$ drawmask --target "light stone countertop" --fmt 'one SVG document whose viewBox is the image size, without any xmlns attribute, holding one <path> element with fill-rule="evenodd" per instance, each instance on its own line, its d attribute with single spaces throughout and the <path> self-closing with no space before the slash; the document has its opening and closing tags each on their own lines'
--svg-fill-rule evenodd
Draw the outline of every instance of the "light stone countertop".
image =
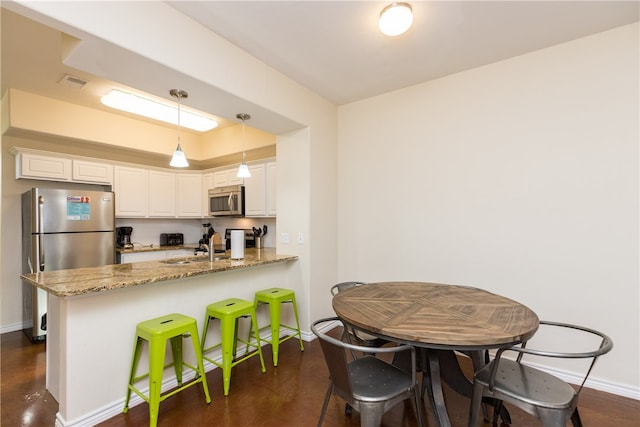
<svg viewBox="0 0 640 427">
<path fill-rule="evenodd" d="M 297 260 L 298 256 L 288 255 L 278 255 L 273 247 L 263 249 L 245 249 L 245 258 L 240 260 L 222 259 L 210 263 L 207 256 L 167 259 L 160 261 L 151 261 L 111 265 L 44 272 L 21 275 L 22 279 L 58 297 L 70 297 L 130 287 L 168 280 L 172 280 L 196 276 L 275 263 L 287 262 Z M 190 261 L 183 264 L 171 264 L 166 261 Z"/>
</svg>

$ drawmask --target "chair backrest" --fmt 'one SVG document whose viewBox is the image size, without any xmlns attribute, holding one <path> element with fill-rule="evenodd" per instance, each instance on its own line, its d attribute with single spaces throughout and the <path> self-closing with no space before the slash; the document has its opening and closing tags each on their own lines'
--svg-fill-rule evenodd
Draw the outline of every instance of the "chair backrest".
<svg viewBox="0 0 640 427">
<path fill-rule="evenodd" d="M 363 285 L 367 283 L 354 281 L 349 281 L 347 282 L 342 282 L 335 285 L 331 287 L 331 292 L 334 296 L 340 292 L 353 287 Z"/>
<path fill-rule="evenodd" d="M 319 337 L 322 350 L 336 393 L 344 399 L 348 401 L 351 399 L 352 391 L 349 379 L 347 354 L 343 345 L 345 343 L 326 334 L 319 330 L 319 326 L 331 322 L 338 322 L 344 327 L 345 325 L 337 318 L 325 318 L 317 321 L 312 324 L 312 330 L 315 335 Z"/>
<path fill-rule="evenodd" d="M 496 355 L 498 359 L 504 351 L 515 351 L 519 353 L 516 360 L 520 363 L 525 356 L 529 355 L 565 359 L 591 359 L 591 360 L 577 392 L 580 392 L 593 368 L 595 363 L 599 357 L 609 352 L 613 347 L 613 341 L 605 334 L 593 329 L 577 325 L 565 323 L 549 321 L 540 321 L 540 325 L 570 330 L 579 331 L 589 336 L 597 338 L 597 347 L 592 350 L 568 351 L 552 351 L 539 348 L 531 348 L 531 342 L 524 343 L 521 347 L 513 347 L 499 350 Z M 553 337 L 557 342 L 559 337 Z M 540 332 L 539 330 L 534 337 L 535 338 Z"/>
<path fill-rule="evenodd" d="M 404 351 L 411 351 L 411 373 L 413 384 L 416 380 L 415 363 L 415 350 L 409 345 L 399 345 L 391 347 L 381 347 L 361 346 L 348 343 L 327 334 L 323 332 L 322 324 L 336 323 L 344 328 L 347 326 L 342 320 L 337 317 L 330 317 L 317 320 L 311 326 L 312 331 L 319 338 L 324 357 L 335 389 L 336 394 L 349 401 L 352 395 L 352 388 L 350 382 L 350 377 L 348 367 L 349 362 L 354 359 L 348 355 L 354 352 L 362 353 L 366 357 L 374 357 L 373 354 L 388 353 L 398 353 Z"/>
</svg>

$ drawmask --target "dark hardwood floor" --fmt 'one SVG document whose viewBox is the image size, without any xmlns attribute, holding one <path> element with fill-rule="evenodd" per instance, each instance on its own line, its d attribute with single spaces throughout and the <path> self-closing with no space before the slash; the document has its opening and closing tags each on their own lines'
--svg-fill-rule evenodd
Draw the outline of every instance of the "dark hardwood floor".
<svg viewBox="0 0 640 427">
<path fill-rule="evenodd" d="M 317 423 L 328 381 L 328 372 L 317 340 L 305 343 L 305 352 L 301 353 L 294 339 L 284 343 L 281 350 L 279 367 L 275 368 L 271 364 L 270 347 L 264 347 L 267 373 L 261 374 L 258 359 L 253 358 L 233 368 L 230 393 L 227 397 L 223 396 L 220 368 L 207 374 L 212 403 L 207 406 L 200 386 L 192 387 L 162 402 L 160 406 L 159 426 L 228 426 L 233 427 L 256 426 L 313 426 Z M 25 426 L 53 426 L 58 405 L 45 388 L 45 344 L 31 344 L 21 331 L 1 335 L 1 356 L 0 423 L 2 427 Z M 580 410 L 585 427 L 640 427 L 640 401 L 587 389 L 581 396 Z M 128 414 L 120 414 L 100 424 L 104 427 L 148 425 L 148 405 L 141 404 L 130 409 Z M 417 425 L 413 406 L 408 402 L 396 406 L 383 417 L 383 426 L 392 427 L 413 426 Z M 359 416 L 355 411 L 351 417 L 344 416 L 344 402 L 333 396 L 325 419 L 324 426 L 359 426 Z M 466 427 L 468 400 L 445 389 L 448 410 L 454 427 Z M 514 426 L 540 426 L 539 422 L 528 415 L 510 407 Z M 427 409 L 427 422 L 430 427 L 435 425 L 433 417 Z M 123 384 L 123 395 L 127 387 Z"/>
</svg>

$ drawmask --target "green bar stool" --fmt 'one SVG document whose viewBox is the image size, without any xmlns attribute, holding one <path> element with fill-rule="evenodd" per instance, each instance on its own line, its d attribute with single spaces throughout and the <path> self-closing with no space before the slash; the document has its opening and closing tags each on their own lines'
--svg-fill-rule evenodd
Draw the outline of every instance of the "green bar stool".
<svg viewBox="0 0 640 427">
<path fill-rule="evenodd" d="M 258 333 L 255 334 L 256 344 L 238 338 L 238 318 L 251 317 L 251 323 L 250 330 L 257 327 L 254 305 L 249 301 L 234 298 L 230 298 L 219 302 L 213 303 L 207 306 L 202 338 L 202 348 L 203 358 L 219 367 L 223 369 L 223 382 L 224 396 L 228 395 L 230 386 L 231 369 L 238 364 L 257 354 L 259 355 L 262 373 L 266 372 L 264 361 L 260 344 L 260 338 Z M 221 330 L 221 342 L 206 348 L 205 341 L 210 319 L 219 319 Z M 212 359 L 204 355 L 217 348 L 221 348 L 222 354 L 222 363 Z M 246 344 L 247 348 L 245 355 L 236 360 L 237 341 Z M 253 347 L 257 348 L 257 352 L 253 352 L 248 355 L 249 347 Z"/>
<path fill-rule="evenodd" d="M 195 384 L 202 383 L 206 401 L 210 403 L 211 399 L 209 394 L 198 335 L 196 319 L 183 315 L 174 313 L 139 323 L 136 328 L 136 338 L 134 344 L 133 358 L 123 413 L 127 413 L 132 390 L 149 404 L 149 426 L 156 427 L 160 402 Z M 164 369 L 173 365 L 178 384 L 178 388 L 161 395 Z M 197 363 L 197 367 L 185 362 L 182 356 L 182 340 L 190 335 Z M 136 377 L 136 372 L 144 341 L 148 342 L 149 350 L 149 372 Z M 194 380 L 186 384 L 182 384 L 183 365 L 196 372 L 196 376 Z M 149 394 L 145 395 L 133 385 L 145 377 L 149 377 Z M 170 341 L 173 357 L 173 361 L 165 366 L 165 355 L 167 340 Z"/>
<path fill-rule="evenodd" d="M 300 344 L 300 350 L 304 352 L 304 347 L 302 341 L 296 302 L 294 290 L 274 287 L 256 292 L 254 303 L 256 313 L 260 304 L 269 304 L 271 337 L 271 340 L 260 338 L 272 345 L 273 362 L 274 366 L 278 365 L 279 344 L 289 339 L 297 336 Z M 296 327 L 286 325 L 281 323 L 281 307 L 283 303 L 291 303 L 296 323 Z M 295 333 L 280 338 L 280 328 L 285 328 Z"/>
</svg>

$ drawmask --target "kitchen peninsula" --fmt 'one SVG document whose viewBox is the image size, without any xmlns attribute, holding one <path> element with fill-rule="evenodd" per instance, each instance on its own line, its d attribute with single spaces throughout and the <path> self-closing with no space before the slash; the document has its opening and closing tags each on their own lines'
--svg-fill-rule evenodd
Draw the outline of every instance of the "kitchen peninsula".
<svg viewBox="0 0 640 427">
<path fill-rule="evenodd" d="M 24 280 L 48 292 L 47 367 L 47 388 L 59 404 L 56 426 L 94 425 L 121 412 L 126 391 L 136 326 L 139 322 L 170 313 L 178 312 L 195 318 L 198 322 L 198 329 L 202 331 L 206 305 L 232 296 L 253 301 L 255 291 L 275 286 L 286 287 L 299 291 L 297 280 L 298 256 L 278 255 L 275 249 L 246 249 L 244 259 L 234 260 L 223 257 L 211 263 L 207 257 L 192 257 L 27 274 L 22 276 Z M 261 326 L 269 322 L 267 312 L 257 315 Z M 192 350 L 185 345 L 185 360 L 194 360 Z M 163 387 L 173 387 L 175 382 L 168 373 Z M 211 340 L 217 339 L 220 333 L 211 327 Z M 146 369 L 146 358 L 143 354 L 139 373 Z M 137 395 L 131 406 L 143 402 Z M 208 364 L 206 370 L 213 369 L 213 365 Z"/>
</svg>

